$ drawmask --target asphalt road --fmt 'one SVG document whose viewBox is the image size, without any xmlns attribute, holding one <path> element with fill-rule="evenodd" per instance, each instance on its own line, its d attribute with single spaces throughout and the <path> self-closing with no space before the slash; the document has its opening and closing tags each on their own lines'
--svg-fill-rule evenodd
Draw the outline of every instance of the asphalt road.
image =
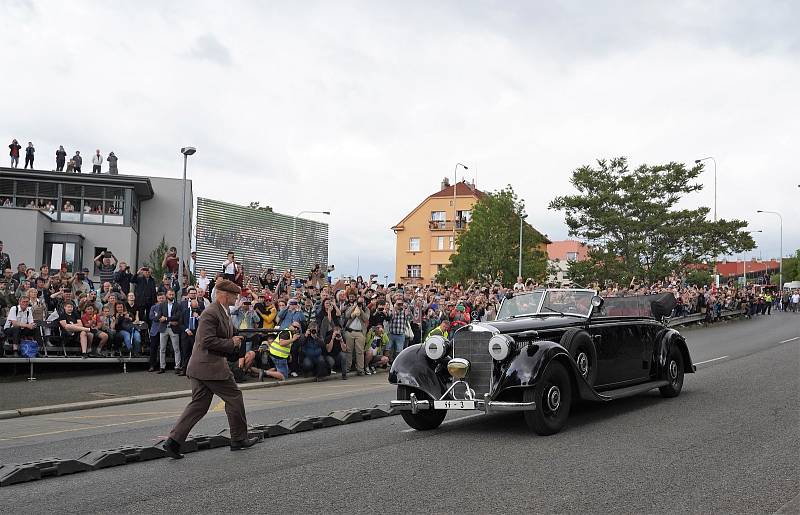
<svg viewBox="0 0 800 515">
<path fill-rule="evenodd" d="M 219 512 L 223 511 L 344 512 L 492 512 L 496 511 L 654 513 L 679 512 L 714 513 L 772 513 L 800 495 L 800 373 L 800 315 L 779 314 L 757 320 L 734 322 L 718 327 L 684 330 L 699 373 L 687 376 L 683 392 L 677 399 L 662 399 L 657 392 L 602 405 L 592 404 L 575 407 L 565 430 L 548 438 L 530 434 L 520 415 L 449 415 L 442 428 L 431 432 L 410 431 L 399 416 L 270 439 L 243 453 L 219 449 L 192 454 L 179 461 L 161 460 L 0 488 L 0 505 L 24 506 L 27 512 L 52 511 L 55 502 L 63 512 Z M 86 450 L 150 442 L 166 433 L 186 400 L 177 400 L 0 421 L 0 464 L 47 456 L 74 457 Z M 319 415 L 335 409 L 383 404 L 393 397 L 393 389 L 382 375 L 345 381 L 335 381 L 246 392 L 250 423 L 267 423 L 302 415 Z M 225 424 L 224 413 L 216 411 L 201 423 L 198 432 L 220 430 Z"/>
</svg>

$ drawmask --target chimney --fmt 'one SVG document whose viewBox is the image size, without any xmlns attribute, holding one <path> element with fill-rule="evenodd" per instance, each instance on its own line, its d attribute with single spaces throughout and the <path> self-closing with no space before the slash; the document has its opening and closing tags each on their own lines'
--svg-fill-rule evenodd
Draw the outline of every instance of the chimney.
<svg viewBox="0 0 800 515">
<path fill-rule="evenodd" d="M 449 179 L 448 177 L 444 177 L 441 184 L 441 190 L 443 190 L 448 187 L 450 186 Z"/>
</svg>

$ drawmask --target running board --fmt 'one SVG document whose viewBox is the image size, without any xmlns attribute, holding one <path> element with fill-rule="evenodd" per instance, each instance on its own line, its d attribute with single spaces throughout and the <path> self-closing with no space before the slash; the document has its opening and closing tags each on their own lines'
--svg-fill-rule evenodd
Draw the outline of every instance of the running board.
<svg viewBox="0 0 800 515">
<path fill-rule="evenodd" d="M 602 392 L 598 392 L 601 397 L 605 397 L 605 400 L 613 400 L 632 396 L 646 392 L 669 384 L 669 381 L 665 380 L 659 380 L 655 381 L 651 381 L 636 385 Z"/>
</svg>

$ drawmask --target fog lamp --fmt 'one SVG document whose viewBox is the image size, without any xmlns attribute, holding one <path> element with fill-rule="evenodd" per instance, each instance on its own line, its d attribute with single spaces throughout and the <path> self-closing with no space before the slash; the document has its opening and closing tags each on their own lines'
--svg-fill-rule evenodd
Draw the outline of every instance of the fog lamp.
<svg viewBox="0 0 800 515">
<path fill-rule="evenodd" d="M 470 368 L 470 363 L 468 360 L 461 358 L 453 358 L 448 362 L 447 369 L 449 374 L 455 379 L 462 379 L 467 376 Z"/>
</svg>

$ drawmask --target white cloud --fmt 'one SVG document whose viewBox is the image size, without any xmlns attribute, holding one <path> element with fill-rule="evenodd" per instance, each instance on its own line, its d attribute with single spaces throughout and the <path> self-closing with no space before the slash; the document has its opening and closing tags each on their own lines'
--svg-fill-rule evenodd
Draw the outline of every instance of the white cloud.
<svg viewBox="0 0 800 515">
<path fill-rule="evenodd" d="M 189 165 L 196 195 L 245 203 L 256 199 L 290 215 L 308 207 L 331 210 L 331 259 L 342 273 L 352 273 L 393 272 L 394 236 L 389 228 L 450 175 L 457 160 L 469 164 L 482 189 L 493 190 L 510 183 L 527 204 L 531 222 L 554 239 L 567 236 L 562 215 L 545 210 L 550 198 L 570 191 L 569 171 L 600 157 L 628 155 L 632 164 L 691 160 L 713 154 L 719 165 L 719 215 L 751 220 L 764 258 L 778 254 L 777 224 L 754 210 L 771 209 L 784 213 L 784 249 L 800 247 L 800 227 L 789 222 L 800 217 L 800 174 L 790 151 L 800 128 L 797 7 L 790 3 L 650 3 L 368 2 L 227 3 L 222 17 L 219 3 L 36 3 L 29 7 L 13 2 L 0 6 L 9 15 L 0 20 L 0 42 L 13 78 L 2 82 L 5 137 L 36 142 L 40 161 L 61 143 L 70 151 L 115 150 L 123 171 L 179 177 L 182 170 L 179 148 L 190 143 L 199 149 Z M 710 204 L 712 179 L 709 171 L 696 202 Z"/>
</svg>

